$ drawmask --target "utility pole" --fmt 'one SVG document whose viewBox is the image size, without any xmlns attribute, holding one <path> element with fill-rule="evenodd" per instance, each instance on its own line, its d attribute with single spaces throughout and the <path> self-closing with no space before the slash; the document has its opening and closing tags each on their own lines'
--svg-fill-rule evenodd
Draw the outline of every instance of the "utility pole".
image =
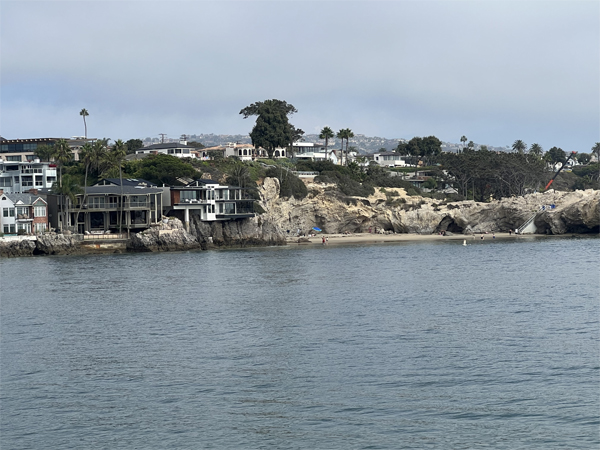
<svg viewBox="0 0 600 450">
<path fill-rule="evenodd" d="M 164 133 L 159 133 L 159 134 L 161 137 L 161 143 L 164 143 L 164 137 L 167 135 Z"/>
</svg>

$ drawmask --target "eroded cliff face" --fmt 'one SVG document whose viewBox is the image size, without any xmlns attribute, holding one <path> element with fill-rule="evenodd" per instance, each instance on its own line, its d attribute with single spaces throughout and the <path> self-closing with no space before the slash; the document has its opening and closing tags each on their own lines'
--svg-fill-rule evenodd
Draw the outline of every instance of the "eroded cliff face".
<svg viewBox="0 0 600 450">
<path fill-rule="evenodd" d="M 309 184 L 309 195 L 303 200 L 279 198 L 279 181 L 268 177 L 260 188 L 261 205 L 265 211 L 261 218 L 272 227 L 287 231 L 306 233 L 313 227 L 317 227 L 330 234 L 347 232 L 367 232 L 369 228 L 400 233 L 412 233 L 429 234 L 445 230 L 460 233 L 513 230 L 521 225 L 543 205 L 556 207 L 539 214 L 535 222 L 539 233 L 557 234 L 572 233 L 598 233 L 600 217 L 600 191 L 554 192 L 540 193 L 488 203 L 480 203 L 469 201 L 446 203 L 437 200 L 407 196 L 403 189 L 386 188 L 384 193 L 377 188 L 375 194 L 367 198 L 347 197 L 340 193 L 333 185 Z"/>
</svg>

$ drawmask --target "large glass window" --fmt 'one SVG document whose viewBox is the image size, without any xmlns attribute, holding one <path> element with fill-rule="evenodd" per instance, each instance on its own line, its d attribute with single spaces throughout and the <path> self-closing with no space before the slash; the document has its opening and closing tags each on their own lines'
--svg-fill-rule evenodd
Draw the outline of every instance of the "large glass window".
<svg viewBox="0 0 600 450">
<path fill-rule="evenodd" d="M 27 176 L 22 176 L 22 186 L 24 187 L 33 186 L 33 176 L 31 175 L 25 175 Z"/>
<path fill-rule="evenodd" d="M 17 207 L 17 212 L 16 210 L 17 216 L 17 217 L 22 218 L 27 218 L 29 215 L 29 207 Z"/>
<path fill-rule="evenodd" d="M 8 155 L 10 156 L 6 156 L 6 160 L 9 161 L 22 161 L 22 159 L 21 155 Z"/>
<path fill-rule="evenodd" d="M 44 205 L 40 205 L 42 206 L 34 206 L 34 217 L 45 217 L 46 215 L 46 206 Z"/>
<path fill-rule="evenodd" d="M 3 208 L 3 217 L 15 217 L 15 209 L 13 208 Z"/>
<path fill-rule="evenodd" d="M 0 177 L 0 187 L 8 187 L 12 186 L 12 177 Z"/>
</svg>

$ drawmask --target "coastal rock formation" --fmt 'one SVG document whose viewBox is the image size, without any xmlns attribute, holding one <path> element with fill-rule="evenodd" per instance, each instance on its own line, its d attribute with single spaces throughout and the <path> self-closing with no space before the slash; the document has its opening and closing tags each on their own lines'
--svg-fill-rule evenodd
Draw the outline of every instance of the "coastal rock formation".
<svg viewBox="0 0 600 450">
<path fill-rule="evenodd" d="M 11 257 L 28 256 L 32 256 L 35 250 L 36 246 L 35 241 L 31 240 L 8 241 L 0 240 L 0 257 Z"/>
<path fill-rule="evenodd" d="M 241 247 L 248 246 L 280 245 L 285 244 L 285 237 L 282 231 L 275 223 L 260 216 L 248 219 L 227 221 L 225 222 L 201 222 L 198 216 L 192 215 L 190 218 L 190 231 L 205 248 L 213 246 Z"/>
<path fill-rule="evenodd" d="M 74 237 L 61 234 L 50 233 L 50 234 L 41 235 L 37 237 L 36 248 L 33 254 L 54 255 L 64 255 L 82 253 L 82 251 L 78 240 Z"/>
<path fill-rule="evenodd" d="M 127 245 L 127 250 L 131 251 L 140 252 L 175 251 L 179 251 L 200 248 L 200 245 L 196 238 L 184 230 L 182 222 L 176 218 L 169 218 L 169 220 L 157 226 L 139 233 L 132 234 Z"/>
<path fill-rule="evenodd" d="M 85 253 L 80 246 L 78 241 L 74 237 L 53 233 L 49 233 L 44 235 L 40 235 L 32 239 L 13 240 L 9 241 L 0 240 L 0 257 L 11 257 L 41 255 L 64 255 Z"/>
<path fill-rule="evenodd" d="M 428 234 L 444 231 L 467 234 L 490 231 L 506 231 L 517 228 L 543 206 L 547 208 L 539 213 L 535 221 L 539 233 L 555 234 L 574 233 L 598 233 L 600 214 L 600 191 L 593 190 L 570 192 L 549 191 L 487 203 L 468 201 L 448 203 L 427 198 L 407 196 L 404 189 L 396 188 L 377 189 L 374 195 L 367 197 L 347 197 L 340 193 L 334 185 L 312 183 L 308 185 L 309 195 L 303 200 L 279 198 L 279 182 L 275 179 L 266 178 L 260 189 L 261 205 L 266 212 L 260 217 L 273 228 L 304 234 L 317 227 L 329 234 L 349 232 L 387 232 Z"/>
</svg>

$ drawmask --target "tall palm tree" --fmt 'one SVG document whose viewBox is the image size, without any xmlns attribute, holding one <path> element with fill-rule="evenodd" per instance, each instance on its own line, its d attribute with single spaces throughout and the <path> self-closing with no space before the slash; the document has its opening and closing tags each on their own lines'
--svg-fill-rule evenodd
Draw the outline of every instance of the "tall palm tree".
<svg viewBox="0 0 600 450">
<path fill-rule="evenodd" d="M 86 191 L 87 185 L 87 180 L 89 171 L 92 161 L 93 149 L 91 144 L 86 142 L 81 148 L 79 155 L 79 161 L 84 165 L 85 169 L 84 181 L 83 192 L 83 197 L 78 210 L 75 220 L 75 227 L 78 227 L 78 220 L 83 206 L 86 202 L 87 195 Z"/>
<path fill-rule="evenodd" d="M 524 153 L 527 149 L 527 145 L 521 140 L 517 140 L 513 143 L 512 148 L 515 152 L 521 153 Z"/>
<path fill-rule="evenodd" d="M 598 159 L 600 156 L 600 142 L 596 142 L 594 146 L 593 146 L 591 150 L 592 150 L 592 154 L 595 154 Z"/>
<path fill-rule="evenodd" d="M 61 206 L 60 210 L 60 214 L 62 217 L 60 225 L 61 231 L 67 222 L 67 220 L 69 213 L 69 204 L 65 200 L 68 198 L 73 205 L 76 200 L 76 195 L 81 193 L 82 190 L 74 176 L 66 174 L 62 177 L 60 185 L 54 184 L 52 191 L 53 193 L 58 194 Z"/>
<path fill-rule="evenodd" d="M 118 139 L 110 150 L 104 153 L 102 162 L 104 167 L 103 176 L 107 176 L 116 171 L 117 166 L 119 171 L 120 188 L 121 192 L 119 204 L 120 205 L 119 218 L 119 234 L 122 234 L 122 223 L 123 201 L 122 167 L 123 162 L 127 153 L 127 145 L 120 139 Z"/>
<path fill-rule="evenodd" d="M 326 156 L 326 161 L 328 158 L 328 154 L 327 150 L 328 146 L 328 140 L 335 137 L 335 135 L 333 131 L 330 127 L 326 126 L 321 131 L 319 135 L 319 138 L 325 140 Z"/>
<path fill-rule="evenodd" d="M 66 217 L 64 209 L 65 199 L 64 195 L 62 194 L 63 178 L 62 172 L 63 170 L 63 166 L 72 159 L 72 155 L 70 147 L 65 139 L 59 139 L 52 148 L 51 158 L 56 162 L 59 169 L 59 181 L 57 189 L 61 206 L 61 212 L 63 215 L 63 219 L 61 223 L 61 229 L 63 225 Z"/>
<path fill-rule="evenodd" d="M 344 140 L 346 135 L 346 131 L 345 129 L 341 129 L 337 132 L 336 137 L 341 140 L 340 159 L 340 165 L 343 165 L 343 158 Z"/>
<path fill-rule="evenodd" d="M 63 166 L 73 158 L 70 147 L 65 139 L 59 139 L 55 144 L 53 148 L 52 157 L 57 164 L 59 168 L 59 186 L 62 185 L 62 172 Z"/>
<path fill-rule="evenodd" d="M 349 139 L 354 137 L 354 134 L 351 129 L 347 128 L 349 129 L 345 129 L 346 147 L 346 165 L 348 165 L 348 151 Z"/>
<path fill-rule="evenodd" d="M 463 152 L 464 150 L 465 144 L 467 141 L 468 140 L 466 136 L 463 135 L 460 139 L 461 142 L 463 147 Z"/>
<path fill-rule="evenodd" d="M 88 112 L 84 107 L 80 112 L 80 114 L 83 118 L 84 124 L 85 134 L 85 138 L 87 141 L 87 132 L 86 117 L 90 115 L 89 114 Z"/>
</svg>

